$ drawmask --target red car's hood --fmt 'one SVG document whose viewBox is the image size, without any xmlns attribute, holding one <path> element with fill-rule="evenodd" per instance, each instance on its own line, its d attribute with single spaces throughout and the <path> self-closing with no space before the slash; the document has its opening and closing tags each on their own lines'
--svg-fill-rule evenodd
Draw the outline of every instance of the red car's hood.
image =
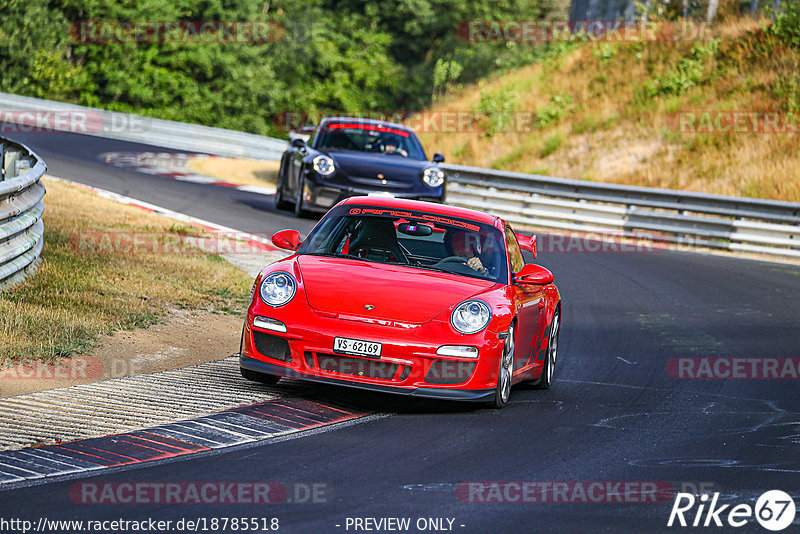
<svg viewBox="0 0 800 534">
<path fill-rule="evenodd" d="M 494 285 L 493 282 L 461 276 L 395 265 L 364 262 L 356 260 L 302 255 L 297 258 L 308 302 L 314 308 L 328 312 L 412 323 L 422 323 L 433 318 L 444 310 Z M 367 305 L 375 306 L 372 310 L 365 309 Z"/>
</svg>

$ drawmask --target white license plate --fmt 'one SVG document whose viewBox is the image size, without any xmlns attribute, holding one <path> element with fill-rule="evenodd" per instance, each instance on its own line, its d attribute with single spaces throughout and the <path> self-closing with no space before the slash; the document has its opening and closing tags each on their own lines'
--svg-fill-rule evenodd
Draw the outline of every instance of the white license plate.
<svg viewBox="0 0 800 534">
<path fill-rule="evenodd" d="M 381 343 L 372 342 L 347 338 L 335 337 L 334 342 L 334 352 L 364 356 L 377 358 L 380 357 L 382 347 Z"/>
<path fill-rule="evenodd" d="M 395 196 L 394 194 L 386 192 L 370 192 L 366 195 L 372 197 L 381 197 L 394 198 Z"/>
</svg>

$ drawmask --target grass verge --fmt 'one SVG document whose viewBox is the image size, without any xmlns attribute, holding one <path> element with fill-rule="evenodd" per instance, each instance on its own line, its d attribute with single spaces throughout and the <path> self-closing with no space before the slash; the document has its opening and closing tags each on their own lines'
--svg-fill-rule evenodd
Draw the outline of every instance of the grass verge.
<svg viewBox="0 0 800 534">
<path fill-rule="evenodd" d="M 788 8 L 784 23 L 734 16 L 723 17 L 711 27 L 698 27 L 695 38 L 673 39 L 666 33 L 670 26 L 664 25 L 656 41 L 579 43 L 557 55 L 504 75 L 488 79 L 443 98 L 428 112 L 435 118 L 442 112 L 471 112 L 475 123 L 468 128 L 421 132 L 421 139 L 428 152 L 442 152 L 453 163 L 528 173 L 546 169 L 551 176 L 720 194 L 800 202 L 800 153 L 797 149 L 800 136 L 800 38 L 793 37 L 800 22 L 800 7 Z M 749 123 L 760 116 L 760 123 L 753 128 Z M 777 127 L 768 126 L 773 119 Z"/>
<path fill-rule="evenodd" d="M 0 294 L 0 364 L 9 361 L 41 360 L 47 362 L 91 350 L 99 335 L 148 326 L 163 321 L 169 309 L 205 310 L 237 314 L 243 312 L 247 304 L 251 281 L 249 277 L 216 254 L 209 254 L 187 244 L 187 237 L 202 237 L 195 228 L 176 224 L 171 220 L 102 198 L 72 185 L 45 179 L 47 189 L 43 262 L 38 273 L 25 282 Z"/>
</svg>

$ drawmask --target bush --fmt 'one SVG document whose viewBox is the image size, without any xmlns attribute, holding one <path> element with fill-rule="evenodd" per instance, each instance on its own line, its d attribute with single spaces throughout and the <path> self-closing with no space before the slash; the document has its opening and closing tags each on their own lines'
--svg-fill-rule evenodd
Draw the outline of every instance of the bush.
<svg viewBox="0 0 800 534">
<path fill-rule="evenodd" d="M 698 43 L 693 45 L 690 56 L 682 59 L 674 68 L 647 85 L 649 96 L 674 95 L 680 95 L 699 84 L 705 75 L 708 65 L 715 56 L 719 48 L 719 39 L 713 39 L 706 44 Z"/>
<path fill-rule="evenodd" d="M 481 91 L 480 96 L 480 100 L 474 110 L 485 117 L 484 124 L 481 125 L 482 133 L 485 137 L 491 137 L 498 133 L 509 130 L 513 123 L 513 110 L 515 98 L 512 92 L 505 88 L 504 90 L 495 92 L 487 92 Z"/>
<path fill-rule="evenodd" d="M 573 102 L 572 98 L 570 96 L 552 95 L 550 104 L 536 110 L 537 127 L 543 127 L 551 123 L 556 122 L 563 116 Z"/>
<path fill-rule="evenodd" d="M 775 19 L 771 27 L 771 31 L 782 41 L 796 49 L 800 49 L 800 0 L 789 0 L 782 3 L 782 10 L 775 15 Z"/>
</svg>

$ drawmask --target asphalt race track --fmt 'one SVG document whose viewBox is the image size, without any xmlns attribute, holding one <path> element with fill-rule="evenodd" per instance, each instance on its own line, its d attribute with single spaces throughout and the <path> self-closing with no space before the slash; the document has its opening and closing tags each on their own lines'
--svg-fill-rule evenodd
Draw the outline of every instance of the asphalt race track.
<svg viewBox="0 0 800 534">
<path fill-rule="evenodd" d="M 800 266 L 686 252 L 653 250 L 646 252 L 541 252 L 539 262 L 553 271 L 563 299 L 562 328 L 554 388 L 544 392 L 517 385 L 505 410 L 493 410 L 448 403 L 415 401 L 330 387 L 315 388 L 314 395 L 384 415 L 325 431 L 295 434 L 291 439 L 231 449 L 175 461 L 0 492 L 3 515 L 31 519 L 113 520 L 117 519 L 278 518 L 281 532 L 364 532 L 378 524 L 355 519 L 411 518 L 409 532 L 445 530 L 467 533 L 520 532 L 729 532 L 728 510 L 739 503 L 753 507 L 765 490 L 785 490 L 800 506 L 800 377 L 784 369 L 800 362 Z M 100 187 L 241 230 L 266 233 L 292 226 L 306 233 L 315 221 L 276 211 L 271 198 L 225 188 L 180 182 L 111 167 L 96 160 L 97 154 L 113 150 L 144 151 L 154 148 L 78 135 L 44 134 L 17 137 L 46 158 L 51 174 Z M 69 489 L 78 483 L 276 482 L 288 488 L 285 501 L 267 505 L 82 504 L 70 499 Z M 691 527 L 700 503 L 686 512 L 687 527 L 667 526 L 677 491 L 719 493 L 717 505 L 731 505 L 719 516 L 725 526 Z M 738 532 L 767 532 L 752 516 Z M 700 372 L 709 361 L 729 364 L 712 368 L 714 378 Z M 762 372 L 767 361 L 777 365 L 778 375 Z M 785 532 L 800 531 L 800 515 Z M 654 487 L 664 490 L 645 495 L 639 490 Z M 758 372 L 763 378 L 739 378 Z M 584 493 L 596 481 L 595 492 Z"/>
<path fill-rule="evenodd" d="M 106 152 L 181 152 L 176 150 L 129 142 L 64 132 L 41 133 L 14 134 L 14 139 L 27 145 L 46 160 L 49 174 L 104 189 L 189 215 L 207 220 L 245 232 L 270 235 L 276 231 L 291 226 L 305 232 L 311 229 L 315 221 L 305 219 L 298 222 L 291 213 L 276 210 L 271 197 L 224 187 L 175 181 L 160 176 L 141 173 L 105 164 L 99 157 Z"/>
</svg>

